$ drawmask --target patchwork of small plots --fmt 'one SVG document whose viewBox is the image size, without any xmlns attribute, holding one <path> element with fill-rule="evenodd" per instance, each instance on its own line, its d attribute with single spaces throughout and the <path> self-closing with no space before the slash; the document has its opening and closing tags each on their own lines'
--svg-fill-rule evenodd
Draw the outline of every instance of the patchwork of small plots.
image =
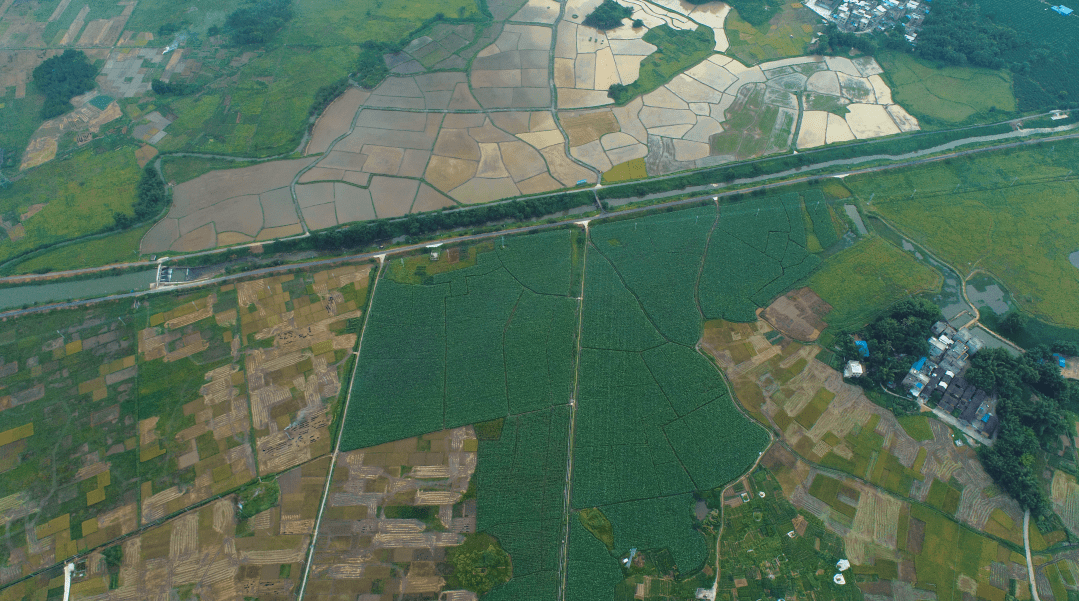
<svg viewBox="0 0 1079 601">
<path fill-rule="evenodd" d="M 447 585 L 438 567 L 445 562 L 447 549 L 461 544 L 466 534 L 476 532 L 476 499 L 464 499 L 476 468 L 478 442 L 471 426 L 434 433 L 340 454 L 320 526 L 311 565 L 307 593 L 323 598 L 347 595 L 351 598 L 388 593 L 438 596 Z"/>
<path fill-rule="evenodd" d="M 293 595 L 301 578 L 323 487 L 328 474 L 329 458 L 324 457 L 280 474 L 255 490 L 271 499 L 261 501 L 254 514 L 248 515 L 233 496 L 218 499 L 194 511 L 185 513 L 124 540 L 107 551 L 118 555 L 111 560 L 99 549 L 75 562 L 70 599 L 96 599 L 104 601 L 139 599 L 165 599 L 186 593 L 202 599 L 286 599 Z M 0 592 L 0 599 L 14 600 L 33 590 L 63 595 L 64 577 L 58 566 L 53 577 L 48 573 Z"/>
<path fill-rule="evenodd" d="M 858 387 L 844 383 L 841 374 L 817 359 L 818 346 L 804 346 L 785 337 L 766 322 L 744 323 L 715 322 L 707 325 L 702 346 L 713 355 L 731 379 L 739 401 L 762 422 L 772 424 L 785 442 L 799 455 L 818 464 L 856 476 L 900 498 L 922 501 L 974 528 L 998 534 L 992 523 L 999 520 L 1020 521 L 1022 513 L 1014 500 L 998 492 L 973 452 L 954 446 L 947 425 L 916 415 L 899 420 L 889 411 L 871 402 Z M 846 538 L 852 563 L 870 562 L 873 534 L 866 538 L 859 533 L 857 498 L 845 506 L 829 502 L 806 505 L 810 512 Z M 802 298 L 816 296 L 809 290 L 801 291 Z"/>
<path fill-rule="evenodd" d="M 797 134 L 799 148 L 823 145 L 828 131 L 828 142 L 877 137 L 918 129 L 917 121 L 891 100 L 890 93 L 880 76 L 881 70 L 872 58 L 806 57 L 778 60 L 748 68 L 732 58 L 717 54 L 674 78 L 670 83 L 621 107 L 562 116 L 563 123 L 570 136 L 571 155 L 603 172 L 631 159 L 645 159 L 649 176 L 697 168 L 784 151 L 791 147 Z M 574 139 L 574 118 L 593 115 L 593 119 L 607 121 L 611 126 Z M 797 93 L 806 93 L 805 107 L 799 101 Z M 800 113 L 803 125 L 797 131 Z"/>
<path fill-rule="evenodd" d="M 0 541 L 8 560 L 0 572 L 0 582 L 8 582 L 129 533 L 207 499 L 315 460 L 329 453 L 331 412 L 341 388 L 339 373 L 356 341 L 354 322 L 361 319 L 370 265 L 362 264 L 247 281 L 194 293 L 104 304 L 85 310 L 23 317 L 6 327 L 0 345 L 1 410 L 13 427 L 0 433 L 0 522 L 8 525 Z M 154 571 L 192 558 L 199 539 L 190 537 L 201 522 L 191 514 L 192 524 L 175 523 L 142 534 L 141 559 L 162 558 L 160 567 L 140 566 L 139 538 L 125 543 L 126 567 L 139 568 L 119 580 L 137 587 L 114 592 L 120 599 L 161 585 Z M 209 584 L 234 579 L 241 559 L 257 557 L 260 541 L 236 545 Z M 186 568 L 167 568 L 174 587 L 208 575 L 198 571 L 202 557 Z M 208 517 L 219 535 L 233 526 L 232 513 L 218 517 L 216 502 Z M 279 543 L 289 558 L 275 563 L 300 561 L 299 536 Z M 294 518 L 280 517 L 281 534 L 311 533 L 312 524 L 287 525 Z M 299 495 L 294 513 L 318 497 Z M 88 574 L 104 572 L 92 556 Z"/>
</svg>

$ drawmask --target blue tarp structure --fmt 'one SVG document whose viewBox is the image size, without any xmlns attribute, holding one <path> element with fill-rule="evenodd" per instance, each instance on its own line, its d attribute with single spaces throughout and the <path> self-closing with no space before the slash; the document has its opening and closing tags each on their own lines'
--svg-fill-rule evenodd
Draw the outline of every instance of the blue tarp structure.
<svg viewBox="0 0 1079 601">
<path fill-rule="evenodd" d="M 868 357 L 869 355 L 868 345 L 867 341 L 858 340 L 855 341 L 855 345 L 862 357 Z"/>
<path fill-rule="evenodd" d="M 927 357 L 922 357 L 911 366 L 911 371 L 916 372 L 920 372 L 924 366 L 927 361 Z"/>
<path fill-rule="evenodd" d="M 1066 16 L 1072 14 L 1073 10 L 1063 5 L 1053 6 L 1052 5 L 1051 9 L 1059 14 Z"/>
<path fill-rule="evenodd" d="M 1052 356 L 1057 360 L 1059 367 L 1064 368 L 1066 367 L 1066 360 L 1062 355 L 1058 353 L 1054 353 Z"/>
</svg>

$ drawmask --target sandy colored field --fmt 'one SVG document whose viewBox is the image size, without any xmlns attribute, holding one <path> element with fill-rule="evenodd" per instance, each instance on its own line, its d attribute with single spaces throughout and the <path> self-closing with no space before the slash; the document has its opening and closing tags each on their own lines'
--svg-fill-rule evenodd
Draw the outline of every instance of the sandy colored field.
<svg viewBox="0 0 1079 601">
<path fill-rule="evenodd" d="M 174 187 L 173 205 L 166 217 L 147 232 L 140 245 L 140 250 L 145 254 L 161 253 L 171 249 L 189 252 L 213 247 L 218 244 L 216 233 L 232 231 L 251 237 L 257 237 L 264 227 L 277 227 L 299 223 L 295 215 L 288 219 L 284 205 L 284 195 L 273 190 L 287 189 L 296 174 L 311 163 L 311 158 L 262 163 L 251 167 L 208 173 Z M 263 208 L 263 201 L 268 205 L 268 211 Z M 263 215 L 272 215 L 268 222 Z M 264 193 L 268 197 L 264 200 L 260 197 Z"/>
<path fill-rule="evenodd" d="M 875 62 L 870 59 L 858 62 L 806 57 L 779 60 L 748 67 L 729 57 L 715 54 L 658 89 L 613 111 L 619 130 L 648 146 L 647 150 L 625 144 L 592 146 L 593 135 L 574 135 L 574 121 L 562 121 L 570 135 L 571 155 L 602 171 L 635 158 L 645 157 L 649 176 L 688 169 L 701 168 L 787 149 L 796 137 L 799 147 L 813 147 L 833 142 L 886 135 L 917 129 L 917 122 L 892 101 Z M 821 102 L 853 106 L 846 118 L 819 110 L 807 111 L 802 115 L 802 131 L 794 132 L 801 106 L 793 93 L 809 91 Z M 580 84 L 582 63 L 594 72 L 594 63 L 577 61 L 572 64 L 556 61 L 556 75 L 567 83 L 571 76 Z M 767 109 L 778 110 L 776 120 L 757 123 L 757 116 Z M 730 130 L 728 124 L 731 119 L 748 124 L 745 130 Z M 567 45 L 564 55 L 574 50 Z M 724 142 L 716 142 L 722 132 Z M 660 138 L 649 143 L 649 136 Z"/>
<path fill-rule="evenodd" d="M 319 118 L 314 127 L 305 154 L 318 154 L 326 151 L 333 140 L 348 131 L 359 108 L 368 97 L 369 93 L 357 88 L 350 87 L 346 92 L 331 103 Z"/>
<path fill-rule="evenodd" d="M 802 288 L 779 297 L 763 311 L 762 317 L 780 332 L 796 340 L 805 341 L 812 341 L 817 339 L 821 332 L 828 325 L 822 320 L 832 308 L 809 288 Z"/>
<path fill-rule="evenodd" d="M 548 83 L 549 57 L 552 31 L 549 27 L 530 25 L 506 24 L 495 42 L 481 50 L 471 64 L 469 79 L 476 100 L 485 108 L 537 108 L 550 106 L 550 89 Z"/>
</svg>

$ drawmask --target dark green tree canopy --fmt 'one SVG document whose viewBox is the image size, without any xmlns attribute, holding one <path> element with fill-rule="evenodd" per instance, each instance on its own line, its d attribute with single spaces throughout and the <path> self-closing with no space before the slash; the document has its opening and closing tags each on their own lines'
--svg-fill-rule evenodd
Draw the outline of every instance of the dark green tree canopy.
<svg viewBox="0 0 1079 601">
<path fill-rule="evenodd" d="M 632 8 L 620 5 L 614 0 L 604 0 L 593 12 L 586 16 L 583 23 L 586 25 L 597 29 L 603 31 L 620 27 L 623 19 L 630 18 L 633 12 Z"/>
<path fill-rule="evenodd" d="M 233 42 L 239 45 L 254 44 L 263 44 L 269 42 L 277 32 L 292 18 L 293 14 L 289 0 L 258 0 L 253 3 L 244 6 L 231 13 L 226 20 L 225 27 L 232 35 Z"/>
<path fill-rule="evenodd" d="M 98 71 L 82 51 L 67 49 L 63 54 L 47 59 L 33 71 L 34 86 L 46 97 L 42 112 L 42 118 L 47 119 L 61 115 L 73 109 L 70 99 L 96 88 L 95 78 Z"/>
<path fill-rule="evenodd" d="M 916 54 L 922 58 L 960 65 L 970 64 L 974 66 L 998 69 L 1006 66 L 1001 54 L 1019 45 L 1017 33 L 1011 28 L 991 22 L 983 16 L 977 4 L 961 3 L 956 0 L 936 0 L 933 4 L 917 40 Z"/>
</svg>

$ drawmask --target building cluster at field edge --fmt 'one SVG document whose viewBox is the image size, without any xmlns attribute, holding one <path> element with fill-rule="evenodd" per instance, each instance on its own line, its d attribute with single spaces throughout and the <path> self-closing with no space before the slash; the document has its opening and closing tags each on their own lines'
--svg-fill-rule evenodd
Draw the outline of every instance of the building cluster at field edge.
<svg viewBox="0 0 1079 601">
<path fill-rule="evenodd" d="M 806 6 L 828 21 L 834 22 L 841 31 L 858 33 L 876 30 L 883 31 L 893 28 L 898 24 L 904 25 L 908 42 L 914 43 L 926 16 L 930 12 L 929 4 L 932 0 L 811 0 Z"/>
<path fill-rule="evenodd" d="M 922 405 L 932 404 L 935 392 L 940 394 L 935 406 L 988 438 L 992 438 L 1000 422 L 995 413 L 998 399 L 968 382 L 963 377 L 970 363 L 970 358 L 984 347 L 984 343 L 967 328 L 956 329 L 944 321 L 938 321 L 931 328 L 933 336 L 928 339 L 930 352 L 928 357 L 923 357 L 913 364 L 901 385 Z"/>
</svg>

